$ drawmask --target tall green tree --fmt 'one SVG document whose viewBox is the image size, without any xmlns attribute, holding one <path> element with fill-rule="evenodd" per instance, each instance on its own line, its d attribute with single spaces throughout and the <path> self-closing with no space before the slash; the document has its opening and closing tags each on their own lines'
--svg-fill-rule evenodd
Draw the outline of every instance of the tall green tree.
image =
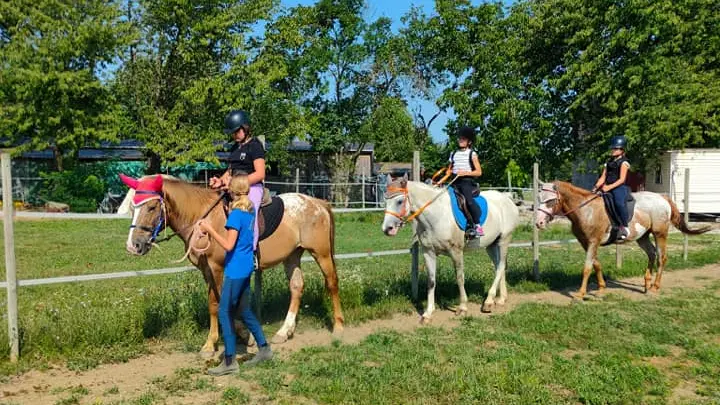
<svg viewBox="0 0 720 405">
<path fill-rule="evenodd" d="M 608 139 L 615 134 L 628 135 L 631 158 L 640 168 L 655 159 L 662 150 L 690 147 L 720 147 L 720 61 L 720 3 L 710 0 L 657 1 L 635 0 L 620 2 L 605 0 L 578 1 L 574 0 L 532 0 L 520 4 L 514 12 L 526 19 L 529 27 L 524 53 L 529 75 L 543 78 L 552 91 L 554 101 L 566 114 L 566 119 L 574 137 L 575 150 L 586 156 L 599 158 L 606 152 Z"/>
<path fill-rule="evenodd" d="M 251 35 L 253 25 L 270 18 L 273 8 L 278 5 L 276 0 L 255 0 L 231 2 L 216 0 L 128 0 L 127 14 L 142 33 L 141 41 L 129 48 L 126 60 L 115 81 L 115 89 L 123 101 L 126 136 L 142 140 L 148 149 L 149 172 L 159 172 L 161 164 L 178 165 L 198 160 L 213 159 L 218 143 L 226 140 L 220 130 L 224 113 L 233 108 L 243 108 L 253 112 L 255 106 L 262 105 L 262 100 L 256 102 L 254 89 L 261 90 L 267 86 L 257 88 L 259 75 L 257 70 L 245 75 L 251 68 L 257 42 Z"/>
<path fill-rule="evenodd" d="M 120 2 L 93 0 L 82 1 L 52 0 L 26 1 L 28 0 L 0 2 L 0 137 L 9 144 L 21 144 L 19 151 L 52 148 L 55 156 L 56 168 L 62 171 L 68 162 L 74 161 L 80 148 L 100 141 L 117 139 L 116 112 L 117 102 L 99 77 L 101 72 L 118 58 L 122 48 L 133 38 L 130 27 L 121 17 Z"/>
</svg>

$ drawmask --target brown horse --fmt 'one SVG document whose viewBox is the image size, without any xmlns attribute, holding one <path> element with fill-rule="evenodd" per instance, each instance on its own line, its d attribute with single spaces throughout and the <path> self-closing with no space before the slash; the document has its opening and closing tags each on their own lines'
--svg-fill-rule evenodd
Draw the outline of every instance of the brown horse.
<svg viewBox="0 0 720 405">
<path fill-rule="evenodd" d="M 338 281 L 334 259 L 334 218 L 329 205 L 321 200 L 295 193 L 287 193 L 279 196 L 284 202 L 285 211 L 281 222 L 273 234 L 259 243 L 260 270 L 266 269 L 283 262 L 289 282 L 291 297 L 290 306 L 283 325 L 272 339 L 273 343 L 283 343 L 294 334 L 304 283 L 302 272 L 300 267 L 301 257 L 305 251 L 310 252 L 322 271 L 333 305 L 335 334 L 342 331 L 344 322 L 338 290 Z M 225 232 L 225 217 L 222 204 L 213 205 L 219 198 L 218 192 L 194 185 L 169 176 L 147 176 L 137 180 L 121 175 L 123 180 L 133 191 L 133 217 L 127 242 L 127 250 L 136 255 L 148 254 L 160 230 L 167 225 L 184 240 L 186 250 L 190 248 L 193 226 L 207 212 L 206 219 L 221 232 Z M 189 259 L 203 274 L 208 286 L 208 297 L 210 317 L 210 331 L 206 342 L 201 351 L 203 356 L 211 356 L 216 352 L 218 339 L 218 296 L 223 280 L 225 251 L 218 243 L 211 243 L 207 251 L 199 252 L 190 249 Z"/>
<path fill-rule="evenodd" d="M 607 242 L 610 236 L 611 223 L 604 206 L 603 199 L 591 192 L 562 181 L 542 184 L 536 226 L 542 229 L 556 216 L 565 216 L 572 222 L 572 231 L 586 252 L 582 283 L 579 291 L 573 295 L 577 298 L 583 298 L 587 291 L 587 285 L 591 270 L 595 270 L 599 292 L 603 292 L 606 286 L 597 256 L 597 248 Z M 662 275 L 667 259 L 667 238 L 671 224 L 685 234 L 695 235 L 707 232 L 712 228 L 690 229 L 679 212 L 676 206 L 669 198 L 655 193 L 642 191 L 633 194 L 636 201 L 633 216 L 628 228 L 630 233 L 626 241 L 636 241 L 648 256 L 648 264 L 645 274 L 645 292 L 657 292 L 660 288 Z M 651 285 L 652 272 L 657 263 L 657 273 L 654 281 Z M 650 233 L 654 236 L 656 246 L 650 241 Z"/>
</svg>

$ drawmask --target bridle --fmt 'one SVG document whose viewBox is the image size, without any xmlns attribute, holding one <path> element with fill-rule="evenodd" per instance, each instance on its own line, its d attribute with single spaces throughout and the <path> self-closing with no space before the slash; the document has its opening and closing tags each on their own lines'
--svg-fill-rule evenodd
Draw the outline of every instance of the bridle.
<svg viewBox="0 0 720 405">
<path fill-rule="evenodd" d="M 593 196 L 576 207 L 566 212 L 557 214 L 539 207 L 538 206 L 538 211 L 542 212 L 548 216 L 548 222 L 552 221 L 556 216 L 564 216 L 566 217 L 572 213 L 587 205 L 594 200 L 600 197 L 602 194 L 596 192 Z M 555 185 L 549 189 L 541 186 L 540 192 L 548 192 L 553 194 L 556 196 L 553 198 L 549 198 L 541 202 L 542 204 L 546 204 L 549 202 L 554 201 L 558 204 L 560 204 L 560 195 Z"/>
<path fill-rule="evenodd" d="M 136 190 L 134 193 L 144 195 L 152 195 L 139 203 L 132 203 L 133 209 L 137 209 L 146 203 L 153 200 L 160 200 L 160 216 L 157 225 L 153 228 L 148 226 L 132 224 L 128 228 L 132 230 L 136 228 L 147 232 L 151 233 L 150 243 L 154 243 L 156 240 L 158 235 L 165 227 L 167 212 L 164 199 L 161 193 L 156 191 Z"/>
</svg>

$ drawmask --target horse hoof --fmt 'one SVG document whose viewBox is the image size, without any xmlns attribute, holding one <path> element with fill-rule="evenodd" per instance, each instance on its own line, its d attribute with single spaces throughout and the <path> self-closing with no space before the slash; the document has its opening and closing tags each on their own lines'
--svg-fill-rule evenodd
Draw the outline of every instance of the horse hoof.
<svg viewBox="0 0 720 405">
<path fill-rule="evenodd" d="M 659 293 L 659 289 L 657 287 L 653 286 L 646 290 L 646 293 L 651 295 L 655 295 Z"/>
<path fill-rule="evenodd" d="M 455 313 L 456 316 L 459 317 L 467 316 L 467 310 L 465 309 L 457 309 Z"/>
<path fill-rule="evenodd" d="M 279 335 L 275 334 L 271 340 L 272 345 L 273 344 L 282 344 L 287 342 L 288 340 L 288 336 L 284 335 Z"/>
<path fill-rule="evenodd" d="M 577 301 L 583 301 L 585 298 L 585 294 L 583 293 L 576 292 L 570 294 L 573 299 Z"/>
<path fill-rule="evenodd" d="M 483 303 L 481 310 L 482 313 L 491 313 L 493 310 L 494 305 L 491 303 Z"/>
<path fill-rule="evenodd" d="M 211 360 L 216 356 L 217 352 L 215 351 L 211 351 L 202 350 L 199 354 L 202 360 Z"/>
<path fill-rule="evenodd" d="M 431 323 L 431 319 L 429 317 L 423 316 L 420 319 L 420 324 L 423 325 L 429 325 Z"/>
</svg>

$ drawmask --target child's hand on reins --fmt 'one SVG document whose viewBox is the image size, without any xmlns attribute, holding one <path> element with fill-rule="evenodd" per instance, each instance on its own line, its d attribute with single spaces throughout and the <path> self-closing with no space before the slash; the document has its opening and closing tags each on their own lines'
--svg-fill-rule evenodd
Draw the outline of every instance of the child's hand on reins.
<svg viewBox="0 0 720 405">
<path fill-rule="evenodd" d="M 210 228 L 211 228 L 210 224 L 205 220 L 204 219 L 197 222 L 199 223 L 197 224 L 201 231 L 205 232 L 203 233 L 208 233 Z"/>
</svg>

